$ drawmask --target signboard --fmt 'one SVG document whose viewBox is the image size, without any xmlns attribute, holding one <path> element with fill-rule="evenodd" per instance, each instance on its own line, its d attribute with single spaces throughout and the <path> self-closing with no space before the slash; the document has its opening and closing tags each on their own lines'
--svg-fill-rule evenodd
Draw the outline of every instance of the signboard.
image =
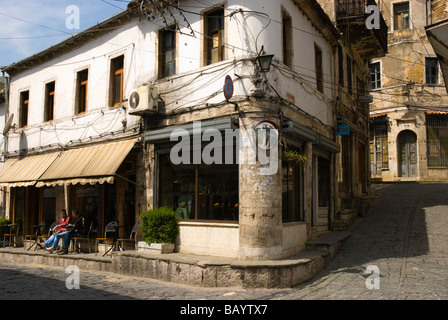
<svg viewBox="0 0 448 320">
<path fill-rule="evenodd" d="M 337 135 L 341 136 L 346 135 L 350 135 L 350 126 L 348 125 L 338 125 L 337 128 L 336 136 Z"/>
<path fill-rule="evenodd" d="M 366 96 L 362 95 L 360 96 L 359 97 L 359 102 L 362 103 L 372 103 L 373 101 L 373 97 L 372 95 Z"/>
<path fill-rule="evenodd" d="M 233 96 L 234 89 L 233 82 L 232 78 L 228 75 L 227 75 L 225 79 L 224 90 L 224 95 L 226 99 L 226 100 L 230 100 Z"/>
</svg>

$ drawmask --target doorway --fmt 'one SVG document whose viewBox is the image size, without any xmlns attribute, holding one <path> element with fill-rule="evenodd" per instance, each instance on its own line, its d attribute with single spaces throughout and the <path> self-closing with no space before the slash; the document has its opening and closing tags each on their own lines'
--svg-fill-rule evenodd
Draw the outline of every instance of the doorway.
<svg viewBox="0 0 448 320">
<path fill-rule="evenodd" d="M 417 177 L 417 164 L 418 160 L 417 155 L 417 137 L 415 133 L 409 130 L 407 130 L 400 132 L 397 139 L 398 153 L 399 177 Z"/>
</svg>

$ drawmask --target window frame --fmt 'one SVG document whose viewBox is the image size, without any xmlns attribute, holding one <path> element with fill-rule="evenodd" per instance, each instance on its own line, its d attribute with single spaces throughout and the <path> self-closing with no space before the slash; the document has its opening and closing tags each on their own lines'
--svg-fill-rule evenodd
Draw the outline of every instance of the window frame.
<svg viewBox="0 0 448 320">
<path fill-rule="evenodd" d="M 395 2 L 397 3 L 392 3 L 393 21 L 394 31 L 405 30 L 411 29 L 411 25 L 410 8 L 410 2 Z M 404 20 L 405 19 L 404 15 L 407 11 L 408 17 L 407 26 Z M 404 6 L 407 5 L 407 9 L 397 9 L 397 7 L 402 6 Z"/>
<path fill-rule="evenodd" d="M 110 59 L 110 102 L 110 106 L 115 107 L 122 105 L 124 101 L 124 76 L 125 56 L 124 54 L 120 54 Z M 116 88 L 116 80 L 115 82 L 117 76 L 120 76 L 120 88 Z M 119 90 L 119 100 L 115 99 L 117 95 L 117 90 Z M 121 63 L 117 61 L 122 60 Z"/>
<path fill-rule="evenodd" d="M 55 102 L 55 97 L 56 81 L 51 81 L 45 84 L 45 92 L 44 113 L 44 122 L 49 122 L 54 120 Z"/>
<path fill-rule="evenodd" d="M 87 110 L 88 91 L 89 73 L 89 68 L 86 68 L 81 70 L 76 73 L 76 88 L 75 113 L 76 115 L 85 113 Z M 84 89 L 84 96 L 82 100 L 81 98 L 82 94 Z M 82 75 L 86 75 L 85 77 Z"/>
<path fill-rule="evenodd" d="M 28 125 L 29 105 L 30 95 L 30 90 L 24 90 L 19 93 L 19 104 L 20 102 L 19 109 L 19 127 L 22 128 L 26 128 Z M 26 111 L 26 112 L 23 111 L 27 110 Z"/>
<path fill-rule="evenodd" d="M 314 46 L 314 58 L 315 66 L 316 86 L 317 90 L 322 93 L 324 92 L 323 79 L 323 52 L 321 48 L 315 43 Z"/>
<path fill-rule="evenodd" d="M 439 59 L 436 57 L 425 57 L 425 84 L 428 85 L 433 85 L 435 86 L 440 84 L 439 69 Z M 433 69 L 431 68 L 435 68 L 435 73 L 433 74 L 431 70 Z M 435 81 L 432 81 L 431 77 L 435 77 Z M 435 66 L 431 64 L 435 62 Z M 430 81 L 427 80 L 429 79 Z"/>
<path fill-rule="evenodd" d="M 177 53 L 178 49 L 177 38 L 178 40 L 176 29 L 176 24 L 167 29 L 163 29 L 159 30 L 159 44 L 158 48 L 159 52 L 159 79 L 161 79 L 175 75 L 177 72 Z M 170 62 L 172 70 L 171 73 L 167 73 L 165 67 L 167 65 L 166 54 L 166 48 L 167 50 L 166 42 L 168 34 L 172 37 L 171 40 L 171 60 Z"/>
<path fill-rule="evenodd" d="M 282 7 L 281 13 L 282 19 L 282 60 L 285 65 L 293 69 L 294 54 L 293 37 L 292 18 L 290 14 Z"/>
<path fill-rule="evenodd" d="M 207 11 L 203 14 L 204 32 L 203 31 L 204 37 L 203 43 L 204 47 L 204 55 L 203 60 L 205 66 L 211 65 L 225 60 L 225 34 L 226 30 L 225 11 L 224 5 L 219 5 Z M 211 19 L 218 19 L 218 27 L 217 31 L 211 30 Z M 213 59 L 213 52 L 214 48 L 218 50 L 217 59 L 215 62 Z M 214 46 L 214 34 L 217 34 L 217 46 Z M 217 12 L 219 15 L 214 16 Z"/>
<path fill-rule="evenodd" d="M 369 82 L 370 90 L 374 90 L 381 89 L 382 87 L 382 70 L 381 61 L 374 61 L 370 63 L 369 64 L 369 71 L 370 77 Z M 378 69 L 378 70 L 373 73 L 374 69 L 377 65 Z M 376 79 L 372 80 L 372 76 L 376 77 L 374 78 Z M 375 82 L 375 86 L 371 85 Z M 379 86 L 378 84 L 379 82 Z"/>
</svg>

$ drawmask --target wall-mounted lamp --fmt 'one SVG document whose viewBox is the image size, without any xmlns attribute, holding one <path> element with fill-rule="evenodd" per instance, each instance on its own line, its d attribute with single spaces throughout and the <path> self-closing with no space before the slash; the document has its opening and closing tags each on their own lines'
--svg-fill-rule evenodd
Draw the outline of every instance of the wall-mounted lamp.
<svg viewBox="0 0 448 320">
<path fill-rule="evenodd" d="M 275 55 L 259 55 L 258 57 L 257 55 L 256 61 L 259 67 L 261 72 L 268 72 L 270 69 L 272 60 L 274 56 Z"/>
</svg>

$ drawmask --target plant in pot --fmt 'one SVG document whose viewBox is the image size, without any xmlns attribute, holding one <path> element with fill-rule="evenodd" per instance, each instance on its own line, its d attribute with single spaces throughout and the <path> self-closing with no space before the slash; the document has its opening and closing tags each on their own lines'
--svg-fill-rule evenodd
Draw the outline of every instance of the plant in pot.
<svg viewBox="0 0 448 320">
<path fill-rule="evenodd" d="M 288 164 L 293 166 L 297 165 L 301 165 L 306 162 L 307 158 L 307 157 L 294 150 L 290 150 L 288 151 L 284 151 L 283 154 L 283 158 Z"/>
<path fill-rule="evenodd" d="M 142 240 L 138 244 L 138 250 L 141 251 L 157 253 L 169 253 L 174 251 L 174 243 L 179 232 L 178 218 L 173 210 L 167 207 L 160 207 L 147 211 L 141 215 L 141 222 Z"/>
</svg>

